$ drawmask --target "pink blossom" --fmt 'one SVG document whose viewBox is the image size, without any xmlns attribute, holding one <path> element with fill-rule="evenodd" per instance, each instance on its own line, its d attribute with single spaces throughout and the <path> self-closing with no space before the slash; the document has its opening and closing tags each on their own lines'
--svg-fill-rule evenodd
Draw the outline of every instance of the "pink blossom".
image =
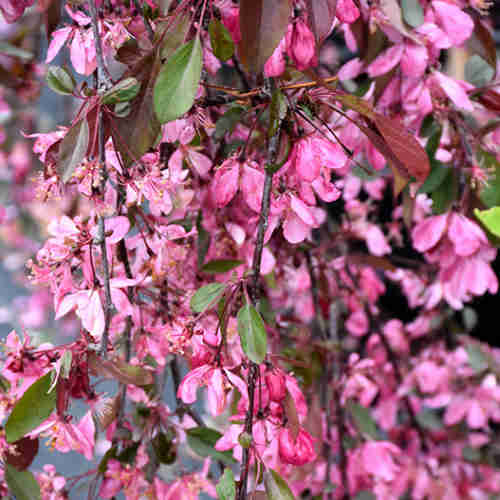
<svg viewBox="0 0 500 500">
<path fill-rule="evenodd" d="M 336 15 L 340 22 L 347 23 L 353 23 L 359 17 L 360 13 L 353 0 L 338 0 L 336 8 Z"/>
<path fill-rule="evenodd" d="M 0 0 L 0 10 L 8 23 L 14 23 L 18 18 L 22 16 L 26 8 L 27 8 L 33 4 L 35 0 Z"/>
<path fill-rule="evenodd" d="M 386 481 L 393 481 L 400 472 L 400 466 L 396 463 L 402 451 L 392 443 L 385 441 L 369 441 L 362 447 L 362 463 L 367 473 Z"/>
<path fill-rule="evenodd" d="M 474 23 L 471 17 L 467 14 L 458 6 L 448 2 L 434 0 L 432 3 L 438 21 L 453 44 L 457 46 L 461 45 L 464 41 L 468 39 L 472 33 L 474 27 Z"/>
<path fill-rule="evenodd" d="M 316 457 L 313 441 L 310 435 L 304 429 L 300 428 L 295 439 L 293 438 L 292 433 L 288 428 L 285 428 L 280 431 L 279 438 L 279 454 L 281 459 L 286 463 L 300 466 L 313 461 Z"/>
<path fill-rule="evenodd" d="M 268 77 L 278 77 L 284 72 L 286 67 L 286 63 L 284 55 L 286 51 L 286 39 L 287 38 L 283 37 L 273 53 L 266 62 L 264 66 L 264 74 Z"/>
</svg>

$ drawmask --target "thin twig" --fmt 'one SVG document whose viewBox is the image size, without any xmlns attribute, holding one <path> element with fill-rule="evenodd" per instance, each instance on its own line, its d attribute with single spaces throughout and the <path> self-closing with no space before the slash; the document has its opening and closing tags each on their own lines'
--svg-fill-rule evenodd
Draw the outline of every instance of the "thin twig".
<svg viewBox="0 0 500 500">
<path fill-rule="evenodd" d="M 103 356 L 106 357 L 111 319 L 113 313 L 115 309 L 112 301 L 110 283 L 110 272 L 107 253 L 105 226 L 105 219 L 103 215 L 99 215 L 98 220 L 98 235 L 97 237 L 101 252 L 102 267 L 104 276 L 105 304 L 104 306 L 105 322 L 103 335 L 102 335 L 100 351 Z M 98 126 L 99 140 L 99 160 L 101 167 L 101 187 L 100 185 L 102 199 L 104 200 L 105 186 L 107 178 L 107 173 L 105 159 L 104 130 L 102 121 L 103 115 L 99 112 Z"/>
<path fill-rule="evenodd" d="M 109 89 L 113 85 L 107 73 L 103 55 L 102 44 L 98 24 L 98 17 L 96 5 L 95 0 L 89 0 L 89 6 L 91 18 L 91 23 L 93 31 L 95 43 L 97 65 L 98 75 L 98 84 L 100 91 L 102 86 L 105 90 Z"/>
<path fill-rule="evenodd" d="M 110 273 L 107 252 L 105 228 L 105 220 L 103 215 L 99 215 L 98 220 L 98 234 L 97 239 L 100 247 L 103 272 L 104 276 L 105 302 L 104 310 L 105 318 L 105 323 L 104 330 L 101 341 L 100 353 L 106 358 L 111 318 L 114 311 L 114 306 L 112 301 L 110 285 Z M 97 87 L 100 93 L 110 88 L 112 84 L 107 74 L 103 56 L 101 39 L 98 26 L 98 18 L 95 0 L 90 0 L 89 2 L 91 17 L 91 22 L 94 35 L 96 49 L 97 69 Z M 98 119 L 98 152 L 101 171 L 100 193 L 103 201 L 104 201 L 107 174 L 105 154 L 105 143 L 103 117 L 102 111 L 99 108 Z"/>
<path fill-rule="evenodd" d="M 275 129 L 274 133 L 269 139 L 267 151 L 267 161 L 265 178 L 260 215 L 258 226 L 258 232 L 253 259 L 252 268 L 253 275 L 250 290 L 250 295 L 253 303 L 255 304 L 259 297 L 258 289 L 264 240 L 265 233 L 268 225 L 271 197 L 271 190 L 274 171 L 273 169 L 278 153 L 281 128 L 281 119 Z M 249 400 L 249 404 L 245 419 L 244 430 L 250 436 L 252 436 L 253 428 L 254 406 L 254 399 L 255 389 L 259 372 L 259 368 L 257 364 L 249 362 L 247 381 Z M 245 500 L 247 497 L 247 489 L 250 461 L 250 453 L 251 447 L 243 449 L 239 488 L 238 493 L 238 500 Z M 266 80 L 267 86 L 271 93 L 275 91 L 276 87 L 273 79 Z"/>
</svg>

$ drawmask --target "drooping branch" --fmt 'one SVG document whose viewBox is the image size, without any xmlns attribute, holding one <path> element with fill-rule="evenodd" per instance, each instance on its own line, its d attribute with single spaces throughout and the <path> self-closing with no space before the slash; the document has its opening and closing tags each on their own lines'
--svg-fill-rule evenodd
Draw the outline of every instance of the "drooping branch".
<svg viewBox="0 0 500 500">
<path fill-rule="evenodd" d="M 98 15 L 95 0 L 89 0 L 89 6 L 91 18 L 91 23 L 94 36 L 96 54 L 98 77 L 98 86 L 100 91 L 102 86 L 105 90 L 111 87 L 112 83 L 107 72 L 103 54 L 102 43 L 99 31 L 98 22 Z"/>
<path fill-rule="evenodd" d="M 104 215 L 100 214 L 98 217 L 98 232 L 96 242 L 99 246 L 101 251 L 102 268 L 104 277 L 104 282 L 105 302 L 104 307 L 105 321 L 104 330 L 101 341 L 100 352 L 106 358 L 111 319 L 114 309 L 111 295 L 109 262 L 107 252 Z M 107 73 L 103 56 L 102 43 L 99 31 L 97 10 L 95 0 L 90 0 L 89 4 L 90 8 L 92 29 L 93 29 L 96 50 L 97 66 L 97 88 L 99 92 L 104 92 L 113 85 Z M 103 117 L 102 109 L 98 110 L 98 159 L 100 166 L 100 194 L 104 202 L 105 191 L 108 174 L 106 166 L 105 149 L 105 139 Z"/>
<path fill-rule="evenodd" d="M 274 167 L 278 153 L 281 128 L 281 118 L 275 128 L 274 134 L 269 138 L 267 152 L 265 178 L 260 215 L 258 225 L 258 231 L 252 265 L 252 279 L 250 289 L 250 297 L 254 304 L 259 300 L 259 292 L 258 290 L 262 256 L 264 243 L 264 238 L 268 223 L 271 199 L 271 193 L 274 171 Z M 252 437 L 254 406 L 254 397 L 259 369 L 258 365 L 250 361 L 248 373 L 247 382 L 249 401 L 249 406 L 246 414 L 244 428 L 248 436 Z M 247 488 L 250 460 L 250 452 L 251 448 L 244 448 L 243 450 L 238 500 L 245 500 L 247 493 Z M 277 89 L 273 78 L 266 81 L 268 89 L 271 93 Z"/>
</svg>

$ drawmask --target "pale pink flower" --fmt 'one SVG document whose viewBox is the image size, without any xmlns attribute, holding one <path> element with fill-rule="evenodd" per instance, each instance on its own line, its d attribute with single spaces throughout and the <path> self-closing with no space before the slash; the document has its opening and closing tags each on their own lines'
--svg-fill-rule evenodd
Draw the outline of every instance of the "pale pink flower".
<svg viewBox="0 0 500 500">
<path fill-rule="evenodd" d="M 438 22 L 446 33 L 453 45 L 458 46 L 464 43 L 471 35 L 474 28 L 474 23 L 471 17 L 455 4 L 449 2 L 433 0 L 432 4 Z"/>
<path fill-rule="evenodd" d="M 397 462 L 401 455 L 401 451 L 395 444 L 385 441 L 368 441 L 363 445 L 361 453 L 362 463 L 367 473 L 378 479 L 386 481 L 392 481 L 396 478 L 400 471 L 400 467 Z"/>
</svg>

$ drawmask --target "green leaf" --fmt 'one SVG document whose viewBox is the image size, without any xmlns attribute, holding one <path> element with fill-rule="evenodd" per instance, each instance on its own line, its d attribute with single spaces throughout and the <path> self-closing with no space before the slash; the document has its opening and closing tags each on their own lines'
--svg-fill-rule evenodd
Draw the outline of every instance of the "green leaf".
<svg viewBox="0 0 500 500">
<path fill-rule="evenodd" d="M 287 483 L 278 473 L 271 469 L 269 469 L 264 472 L 264 479 L 265 489 L 269 500 L 295 500 L 295 498 Z"/>
<path fill-rule="evenodd" d="M 478 374 L 482 372 L 487 369 L 489 365 L 488 358 L 479 345 L 470 343 L 466 346 L 466 350 L 468 355 L 468 362 L 471 367 Z"/>
<path fill-rule="evenodd" d="M 210 261 L 204 265 L 201 269 L 204 272 L 211 274 L 224 273 L 229 271 L 243 264 L 243 261 L 239 260 L 229 259 L 217 259 Z"/>
<path fill-rule="evenodd" d="M 422 122 L 419 133 L 420 137 L 429 137 L 441 126 L 434 118 L 433 113 L 427 114 Z"/>
<path fill-rule="evenodd" d="M 202 52 L 201 45 L 198 35 L 195 38 L 178 49 L 162 68 L 155 83 L 153 99 L 155 112 L 160 122 L 165 123 L 179 118 L 191 108 L 194 102 L 201 76 L 202 64 Z"/>
<path fill-rule="evenodd" d="M 17 57 L 21 59 L 27 60 L 31 60 L 35 57 L 31 52 L 16 46 L 8 43 L 4 41 L 0 41 L 0 53 L 9 56 Z"/>
<path fill-rule="evenodd" d="M 175 460 L 177 455 L 176 450 L 175 444 L 172 442 L 175 437 L 175 432 L 169 430 L 168 434 L 163 432 L 159 432 L 153 439 L 151 443 L 154 450 L 156 456 L 159 462 L 165 464 L 172 464 Z"/>
<path fill-rule="evenodd" d="M 111 105 L 116 104 L 122 102 L 126 102 L 130 101 L 135 98 L 138 94 L 140 90 L 141 86 L 140 82 L 134 77 L 130 77 L 123 79 L 102 95 L 102 103 L 106 105 Z"/>
<path fill-rule="evenodd" d="M 403 17 L 404 21 L 409 25 L 415 28 L 419 27 L 424 21 L 424 12 L 419 0 L 401 0 L 401 5 Z"/>
<path fill-rule="evenodd" d="M 425 148 L 427 153 L 430 160 L 434 159 L 437 150 L 440 144 L 442 133 L 442 126 L 436 126 L 434 132 L 430 136 L 428 140 Z"/>
<path fill-rule="evenodd" d="M 481 57 L 477 55 L 472 55 L 467 61 L 465 65 L 464 71 L 464 75 L 466 80 L 473 85 L 477 87 L 482 87 L 489 83 L 492 79 L 495 73 L 494 69 Z"/>
<path fill-rule="evenodd" d="M 422 428 L 430 430 L 439 430 L 444 427 L 441 419 L 438 414 L 435 410 L 429 408 L 423 407 L 421 411 L 416 414 L 416 419 L 418 423 Z"/>
<path fill-rule="evenodd" d="M 472 446 L 466 445 L 462 448 L 462 456 L 466 461 L 474 463 L 480 463 L 482 458 L 480 449 L 471 447 Z"/>
<path fill-rule="evenodd" d="M 225 283 L 211 283 L 204 286 L 197 290 L 193 296 L 190 301 L 190 306 L 193 312 L 198 313 L 202 313 L 217 301 L 222 295 L 226 287 Z"/>
<path fill-rule="evenodd" d="M 475 209 L 474 214 L 479 221 L 495 236 L 500 237 L 500 206 L 496 206 L 486 210 Z"/>
<path fill-rule="evenodd" d="M 210 22 L 209 27 L 208 27 L 212 49 L 215 56 L 222 61 L 226 61 L 232 57 L 234 53 L 234 44 L 230 33 L 220 20 L 213 18 Z"/>
<path fill-rule="evenodd" d="M 258 311 L 248 303 L 241 307 L 237 315 L 237 326 L 240 337 L 242 349 L 250 360 L 258 364 L 264 361 L 267 351 L 267 335 L 264 323 Z"/>
<path fill-rule="evenodd" d="M 176 21 L 173 26 L 170 20 L 164 21 L 165 26 L 168 27 L 168 32 L 163 38 L 160 54 L 162 60 L 168 60 L 183 43 L 186 38 L 189 29 L 191 25 L 191 17 L 187 11 L 176 16 Z M 156 30 L 160 38 L 162 30 Z"/>
<path fill-rule="evenodd" d="M 348 404 L 348 409 L 354 421 L 359 432 L 368 436 L 373 439 L 379 439 L 379 434 L 378 427 L 372 417 L 369 409 L 354 401 L 350 401 Z"/>
<path fill-rule="evenodd" d="M 241 41 L 238 48 L 241 61 L 249 73 L 259 74 L 262 70 L 265 63 L 272 54 L 286 32 L 293 3 L 289 0 L 240 0 L 240 19 Z"/>
<path fill-rule="evenodd" d="M 214 138 L 216 141 L 220 141 L 226 133 L 232 133 L 237 125 L 241 120 L 242 116 L 245 111 L 243 107 L 239 106 L 234 106 L 229 109 L 217 120 L 214 134 Z"/>
<path fill-rule="evenodd" d="M 62 181 L 65 183 L 69 181 L 78 165 L 83 161 L 87 153 L 89 141 L 89 126 L 87 120 L 83 118 L 67 132 L 60 145 L 59 150 L 59 157 L 58 166 Z"/>
<path fill-rule="evenodd" d="M 500 205 L 500 164 L 494 154 L 480 149 L 477 153 L 478 164 L 487 172 L 492 172 L 491 176 L 489 176 L 488 182 L 481 190 L 479 194 L 481 201 L 489 208 Z"/>
<path fill-rule="evenodd" d="M 477 326 L 478 322 L 478 314 L 476 310 L 471 307 L 464 307 L 461 312 L 463 324 L 466 331 L 470 332 Z"/>
<path fill-rule="evenodd" d="M 418 193 L 431 193 L 438 189 L 444 181 L 449 175 L 449 168 L 445 165 L 437 160 L 431 160 L 431 171 L 429 175 L 425 181 L 418 190 Z"/>
<path fill-rule="evenodd" d="M 233 471 L 229 468 L 225 468 L 224 472 L 216 486 L 217 495 L 220 500 L 234 500 L 236 493 L 236 486 Z"/>
<path fill-rule="evenodd" d="M 277 88 L 272 95 L 270 110 L 270 123 L 268 131 L 268 137 L 274 136 L 277 132 L 282 121 L 285 117 L 287 113 L 288 107 L 286 99 L 283 93 Z"/>
<path fill-rule="evenodd" d="M 261 315 L 264 321 L 269 325 L 273 327 L 276 325 L 276 321 L 274 312 L 271 307 L 269 300 L 265 298 L 260 298 L 256 305 L 257 305 L 257 309 Z"/>
<path fill-rule="evenodd" d="M 196 222 L 196 226 L 198 235 L 197 242 L 197 264 L 200 269 L 203 265 L 203 263 L 210 246 L 211 240 L 211 236 L 209 232 L 205 229 L 202 223 L 202 213 L 200 209 Z"/>
<path fill-rule="evenodd" d="M 65 69 L 61 67 L 55 66 L 49 66 L 46 78 L 47 83 L 50 88 L 55 92 L 64 95 L 71 95 L 75 87 L 76 83 L 72 75 Z"/>
<path fill-rule="evenodd" d="M 376 500 L 376 496 L 371 492 L 367 490 L 363 490 L 359 492 L 358 492 L 356 496 L 355 495 L 354 500 Z"/>
<path fill-rule="evenodd" d="M 435 190 L 430 194 L 433 201 L 432 208 L 434 214 L 440 214 L 446 212 L 451 204 L 456 198 L 458 194 L 458 179 L 453 169 L 446 167 L 447 172 L 444 179 Z"/>
<path fill-rule="evenodd" d="M 48 372 L 29 387 L 14 407 L 5 425 L 5 430 L 7 442 L 12 443 L 20 439 L 44 422 L 51 414 L 55 407 L 56 401 L 56 390 L 48 393 L 51 383 L 51 376 L 52 372 Z"/>
<path fill-rule="evenodd" d="M 9 381 L 4 376 L 0 374 L 0 391 L 4 393 L 7 393 L 10 389 L 11 385 Z"/>
<path fill-rule="evenodd" d="M 237 463 L 230 451 L 221 452 L 216 450 L 215 447 L 216 442 L 222 437 L 222 434 L 215 430 L 207 427 L 198 427 L 189 429 L 186 433 L 188 446 L 201 457 L 211 457 L 222 462 L 227 465 L 231 465 Z"/>
<path fill-rule="evenodd" d="M 39 483 L 36 480 L 33 474 L 27 470 L 20 471 L 11 465 L 5 464 L 4 472 L 6 481 L 9 488 L 10 493 L 15 496 L 16 500 L 40 500 L 41 496 Z"/>
</svg>

